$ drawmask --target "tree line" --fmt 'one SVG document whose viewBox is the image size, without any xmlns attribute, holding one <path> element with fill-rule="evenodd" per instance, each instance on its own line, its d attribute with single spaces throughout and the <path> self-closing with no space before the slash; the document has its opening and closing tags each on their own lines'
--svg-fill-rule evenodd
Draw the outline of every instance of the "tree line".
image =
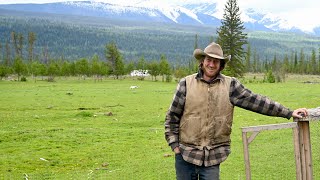
<svg viewBox="0 0 320 180">
<path fill-rule="evenodd" d="M 74 61 L 70 61 L 62 58 L 54 59 L 49 58 L 47 53 L 44 49 L 43 55 L 41 59 L 33 57 L 33 45 L 36 38 L 35 33 L 29 32 L 28 37 L 28 59 L 23 58 L 22 51 L 23 46 L 22 43 L 24 38 L 22 34 L 18 33 L 12 32 L 12 44 L 6 43 L 6 50 L 2 60 L 0 66 L 0 79 L 15 74 L 20 81 L 21 77 L 31 76 L 36 80 L 38 76 L 45 77 L 49 81 L 54 81 L 54 78 L 58 76 L 77 76 L 82 79 L 89 77 L 94 77 L 95 80 L 100 80 L 105 76 L 112 76 L 116 79 L 118 79 L 125 75 L 127 75 L 135 69 L 142 70 L 148 70 L 150 75 L 152 76 L 152 79 L 156 81 L 158 76 L 162 76 L 162 81 L 171 81 L 172 77 L 172 69 L 165 55 L 161 55 L 160 60 L 146 61 L 143 56 L 136 61 L 132 61 L 125 63 L 123 56 L 117 46 L 115 42 L 110 42 L 105 45 L 105 58 L 103 61 L 96 53 L 90 58 L 81 58 Z M 178 72 L 175 77 L 182 73 Z M 13 55 L 13 60 L 9 57 Z M 187 74 L 182 74 L 181 77 Z"/>
<path fill-rule="evenodd" d="M 183 77 L 188 74 L 195 73 L 198 65 L 195 59 L 191 58 L 182 62 L 178 60 L 174 63 L 170 63 L 165 54 L 162 54 L 159 59 L 149 60 L 142 56 L 136 60 L 126 61 L 116 43 L 112 42 L 105 44 L 104 51 L 104 60 L 95 54 L 90 58 L 82 58 L 72 61 L 68 60 L 63 57 L 56 59 L 50 58 L 47 47 L 43 47 L 42 56 L 34 56 L 34 45 L 37 39 L 36 33 L 30 31 L 26 37 L 21 33 L 12 31 L 10 35 L 10 40 L 3 45 L 0 42 L 0 63 L 0 78 L 8 77 L 13 74 L 17 75 L 19 80 L 21 76 L 31 76 L 35 78 L 39 76 L 44 77 L 48 77 L 48 80 L 52 80 L 57 76 L 77 76 L 82 78 L 89 77 L 95 77 L 95 79 L 100 79 L 105 76 L 113 76 L 117 79 L 130 73 L 133 69 L 148 70 L 153 80 L 157 80 L 157 76 L 162 76 L 162 81 L 170 81 L 174 77 L 178 79 Z M 320 53 L 313 50 L 311 54 L 306 54 L 302 49 L 298 52 L 293 52 L 289 55 L 285 54 L 284 58 L 278 58 L 276 53 L 271 60 L 266 57 L 262 57 L 257 53 L 256 49 L 252 49 L 250 44 L 246 44 L 246 48 L 242 52 L 245 58 L 240 57 L 236 60 L 234 55 L 231 61 L 237 66 L 238 74 L 240 76 L 244 73 L 250 72 L 255 73 L 268 73 L 272 72 L 276 78 L 275 81 L 284 81 L 286 73 L 305 74 L 312 74 L 316 75 L 320 74 Z M 194 48 L 198 48 L 198 35 L 195 35 L 194 44 Z M 215 41 L 212 36 L 209 41 Z M 222 37 L 216 41 L 222 41 Z M 232 68 L 232 63 L 228 66 Z M 239 47 L 244 46 L 241 43 Z M 231 70 L 227 68 L 226 72 Z"/>
</svg>

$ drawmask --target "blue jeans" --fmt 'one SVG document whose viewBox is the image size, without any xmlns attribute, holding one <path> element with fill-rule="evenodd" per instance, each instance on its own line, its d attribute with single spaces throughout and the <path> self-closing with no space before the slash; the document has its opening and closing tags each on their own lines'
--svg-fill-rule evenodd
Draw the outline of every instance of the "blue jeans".
<svg viewBox="0 0 320 180">
<path fill-rule="evenodd" d="M 175 156 L 175 160 L 176 176 L 177 180 L 219 180 L 219 168 L 220 164 L 216 165 L 207 167 L 203 166 L 198 166 L 185 161 L 182 157 L 182 155 L 180 154 L 176 154 Z"/>
</svg>

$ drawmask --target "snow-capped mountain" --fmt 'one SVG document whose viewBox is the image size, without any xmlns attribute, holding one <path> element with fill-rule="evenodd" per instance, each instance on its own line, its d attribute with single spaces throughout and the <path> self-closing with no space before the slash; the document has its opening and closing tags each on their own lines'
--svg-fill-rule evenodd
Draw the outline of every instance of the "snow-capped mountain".
<svg viewBox="0 0 320 180">
<path fill-rule="evenodd" d="M 201 25 L 220 26 L 221 22 L 217 14 L 217 3 L 194 3 L 170 4 L 158 3 L 158 4 L 150 0 L 130 1 L 125 4 L 109 0 L 104 1 L 106 2 L 86 1 L 72 1 L 57 3 L 35 4 L 12 4 L 0 5 L 0 9 L 5 9 L 23 11 L 39 12 L 77 15 L 86 16 L 106 17 L 116 19 L 136 20 L 150 22 L 158 22 L 173 23 L 191 25 Z M 253 31 L 257 30 L 264 31 L 286 31 L 303 33 L 303 31 L 298 28 L 291 25 L 285 20 L 268 13 L 257 12 L 252 9 L 247 9 L 242 11 L 241 17 L 247 29 Z M 317 33 L 319 36 L 319 26 L 311 33 Z"/>
</svg>

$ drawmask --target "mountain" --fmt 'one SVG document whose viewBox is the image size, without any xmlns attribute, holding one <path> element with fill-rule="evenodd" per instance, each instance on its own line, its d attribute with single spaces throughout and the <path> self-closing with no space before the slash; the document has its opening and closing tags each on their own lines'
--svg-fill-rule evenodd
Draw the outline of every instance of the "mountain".
<svg viewBox="0 0 320 180">
<path fill-rule="evenodd" d="M 11 52 L 12 59 L 15 50 L 11 40 L 11 36 L 12 30 L 24 36 L 23 55 L 27 59 L 28 50 L 27 38 L 30 31 L 36 33 L 36 40 L 34 48 L 34 58 L 41 60 L 46 61 L 48 56 L 51 59 L 67 59 L 72 61 L 82 58 L 90 58 L 96 53 L 101 59 L 105 59 L 105 44 L 112 42 L 116 42 L 118 48 L 126 61 L 136 61 L 142 57 L 149 61 L 157 60 L 164 54 L 171 63 L 184 64 L 188 63 L 192 58 L 192 54 L 195 44 L 195 37 L 197 34 L 197 46 L 203 48 L 208 44 L 209 40 L 217 38 L 215 27 L 203 25 L 184 25 L 170 21 L 170 17 L 166 19 L 170 22 L 156 22 L 140 20 L 99 17 L 46 13 L 48 12 L 29 12 L 0 9 L 0 48 L 0 63 L 6 52 Z M 310 57 L 311 51 L 320 46 L 320 37 L 308 35 L 298 35 L 293 33 L 257 31 L 248 31 L 248 41 L 252 47 L 252 51 L 263 61 L 268 61 L 276 57 L 282 60 L 285 55 L 292 57 L 292 53 L 299 52 L 303 49 L 306 58 Z M 202 16 L 210 18 L 208 14 Z M 179 22 L 179 16 L 175 19 Z M 5 47 L 9 44 L 9 50 Z"/>
<path fill-rule="evenodd" d="M 179 5 L 173 4 L 156 4 L 149 0 L 144 0 L 134 3 L 129 3 L 126 5 L 120 4 L 114 1 L 108 0 L 107 3 L 91 1 L 78 1 L 40 4 L 6 4 L 0 5 L 0 9 L 45 13 L 49 13 L 84 16 L 101 17 L 126 20 L 135 20 L 149 22 L 158 22 L 199 26 L 212 26 L 217 27 L 221 25 L 221 21 L 217 16 L 217 3 L 192 3 L 194 4 L 183 3 Z M 245 9 L 242 14 L 244 24 L 248 31 L 262 31 L 289 32 L 304 33 L 303 31 L 296 27 L 289 26 L 287 22 L 279 17 L 276 17 L 269 13 L 265 13 L 257 12 L 252 9 Z M 319 31 L 315 31 L 316 35 L 320 35 Z"/>
</svg>

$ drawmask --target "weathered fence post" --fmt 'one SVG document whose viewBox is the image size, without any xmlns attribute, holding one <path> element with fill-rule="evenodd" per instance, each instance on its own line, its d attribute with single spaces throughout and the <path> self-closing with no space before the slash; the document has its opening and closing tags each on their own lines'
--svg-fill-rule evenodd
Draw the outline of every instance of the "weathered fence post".
<svg viewBox="0 0 320 180">
<path fill-rule="evenodd" d="M 308 109 L 308 116 L 305 118 L 300 119 L 296 118 L 293 120 L 297 122 L 298 126 L 298 131 L 299 136 L 298 141 L 299 145 L 300 161 L 299 163 L 297 158 L 296 161 L 297 170 L 301 170 L 301 174 L 299 179 L 297 173 L 297 180 L 313 180 L 313 173 L 312 152 L 311 145 L 310 130 L 309 121 L 315 120 L 319 120 L 320 118 L 320 107 L 312 109 Z"/>
</svg>

